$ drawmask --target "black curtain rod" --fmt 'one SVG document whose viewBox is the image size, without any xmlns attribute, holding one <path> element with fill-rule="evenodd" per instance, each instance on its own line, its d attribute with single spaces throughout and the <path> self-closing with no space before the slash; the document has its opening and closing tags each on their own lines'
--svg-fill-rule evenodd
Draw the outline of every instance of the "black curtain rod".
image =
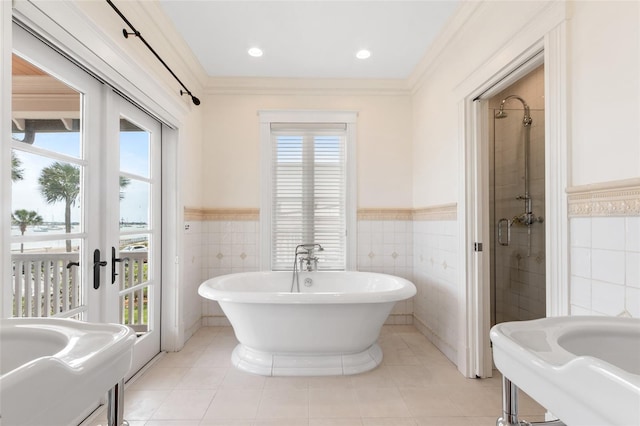
<svg viewBox="0 0 640 426">
<path fill-rule="evenodd" d="M 129 27 L 132 32 L 128 32 L 126 28 L 122 30 L 123 35 L 126 39 L 131 35 L 133 35 L 141 40 L 144 44 L 155 56 L 177 81 L 181 85 L 184 90 L 180 90 L 181 95 L 187 94 L 191 97 L 192 101 L 195 105 L 200 105 L 200 100 L 192 94 L 166 63 L 150 45 L 144 38 L 139 31 L 137 31 L 133 25 L 124 15 L 114 4 L 111 0 L 106 0 L 107 2 L 113 9 Z"/>
</svg>

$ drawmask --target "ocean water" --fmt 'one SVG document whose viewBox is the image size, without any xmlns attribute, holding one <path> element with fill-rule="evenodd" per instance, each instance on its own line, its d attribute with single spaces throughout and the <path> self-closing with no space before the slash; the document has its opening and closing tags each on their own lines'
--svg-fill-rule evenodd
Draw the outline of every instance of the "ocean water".
<svg viewBox="0 0 640 426">
<path fill-rule="evenodd" d="M 67 236 L 63 223 L 46 223 L 39 226 L 31 226 L 26 229 L 23 237 L 28 237 L 28 241 L 22 241 L 24 252 L 57 252 L 66 250 L 66 244 Z M 11 246 L 11 253 L 20 253 L 22 235 L 18 226 L 12 225 L 11 230 L 12 241 Z M 121 248 L 132 243 L 141 241 L 143 242 L 148 240 L 147 235 L 128 235 L 122 239 Z M 121 226 L 120 231 L 129 233 L 134 232 L 145 232 L 148 226 L 143 224 L 141 225 L 133 225 Z M 77 251 L 80 243 L 80 239 L 72 239 L 72 251 Z M 71 233 L 76 233 L 80 232 L 80 226 L 76 224 L 71 226 Z M 33 241 L 33 237 L 42 237 L 42 241 Z"/>
</svg>

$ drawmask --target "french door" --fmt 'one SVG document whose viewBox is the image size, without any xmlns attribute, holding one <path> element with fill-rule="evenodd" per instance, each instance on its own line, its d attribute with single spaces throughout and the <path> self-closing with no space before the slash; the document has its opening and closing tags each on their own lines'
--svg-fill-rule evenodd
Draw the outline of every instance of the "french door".
<svg viewBox="0 0 640 426">
<path fill-rule="evenodd" d="M 138 333 L 131 375 L 160 351 L 160 304 L 161 218 L 160 214 L 161 174 L 161 125 L 103 84 L 15 23 L 13 29 L 14 51 L 12 61 L 12 136 L 10 142 L 12 153 L 11 247 L 12 271 L 11 284 L 13 317 L 69 317 L 92 322 L 114 322 L 128 325 Z"/>
</svg>

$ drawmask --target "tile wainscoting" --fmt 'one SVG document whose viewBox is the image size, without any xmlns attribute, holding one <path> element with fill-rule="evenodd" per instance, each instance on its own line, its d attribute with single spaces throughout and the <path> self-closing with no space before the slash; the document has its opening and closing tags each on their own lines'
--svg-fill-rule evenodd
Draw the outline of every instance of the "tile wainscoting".
<svg viewBox="0 0 640 426">
<path fill-rule="evenodd" d="M 595 315 L 640 317 L 640 179 L 628 180 L 570 188 L 568 194 L 570 233 L 571 274 L 570 279 L 570 315 Z"/>
<path fill-rule="evenodd" d="M 192 296 L 198 297 L 197 290 L 198 284 L 209 278 L 231 273 L 259 271 L 259 256 L 260 239 L 259 230 L 259 209 L 185 209 L 185 257 L 191 270 L 186 278 L 189 295 L 184 297 L 188 306 L 193 306 Z M 357 270 L 384 273 L 400 276 L 411 280 L 413 276 L 413 230 L 411 218 L 411 210 L 399 209 L 388 210 L 384 209 L 367 210 L 358 211 L 358 225 Z M 201 324 L 207 326 L 230 325 L 217 303 L 209 300 L 201 300 Z M 386 323 L 392 325 L 405 325 L 413 323 L 413 300 L 407 300 L 396 304 Z M 199 270 L 199 280 L 193 276 L 195 270 Z M 191 311 L 185 324 L 190 324 L 192 313 Z"/>
</svg>

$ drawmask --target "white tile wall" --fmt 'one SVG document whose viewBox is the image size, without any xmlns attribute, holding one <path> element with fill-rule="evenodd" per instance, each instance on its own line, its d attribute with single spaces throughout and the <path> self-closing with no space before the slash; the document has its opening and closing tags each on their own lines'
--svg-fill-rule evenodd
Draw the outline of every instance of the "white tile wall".
<svg viewBox="0 0 640 426">
<path fill-rule="evenodd" d="M 579 217 L 570 219 L 570 246 L 571 266 L 570 293 L 571 315 L 581 315 L 631 316 L 640 318 L 640 217 Z"/>
<path fill-rule="evenodd" d="M 409 220 L 359 220 L 358 225 L 357 252 L 357 270 L 361 271 L 385 273 L 413 280 L 413 222 Z M 413 316 L 413 299 L 396 303 L 396 304 L 386 324 L 412 324 Z"/>
<path fill-rule="evenodd" d="M 202 221 L 202 229 L 201 250 L 202 254 L 201 271 L 201 282 L 214 277 L 231 273 L 257 271 L 259 267 L 259 221 Z M 203 325 L 211 326 L 230 325 L 216 301 L 201 299 Z"/>
<path fill-rule="evenodd" d="M 189 221 L 184 223 L 184 255 L 182 264 L 183 282 L 184 317 L 185 335 L 185 341 L 200 327 L 202 314 L 202 305 L 200 297 L 197 293 L 198 287 L 202 281 L 201 279 L 202 255 L 201 249 L 203 236 L 202 229 L 203 223 L 198 221 Z"/>
<path fill-rule="evenodd" d="M 417 221 L 413 223 L 414 231 L 414 274 L 413 281 L 416 285 L 418 292 L 413 302 L 414 312 L 414 325 L 424 334 L 453 362 L 457 362 L 458 314 L 458 272 L 457 221 L 448 220 L 446 221 Z"/>
<path fill-rule="evenodd" d="M 259 270 L 259 221 L 204 221 L 196 222 L 200 227 L 200 251 L 201 255 L 199 284 L 206 279 L 230 273 L 253 271 Z M 357 269 L 361 271 L 379 272 L 403 277 L 411 280 L 413 275 L 413 226 L 412 221 L 401 220 L 397 221 L 387 220 L 385 221 L 359 221 L 358 226 Z M 229 325 L 218 303 L 203 299 L 200 303 L 203 326 Z M 396 304 L 386 324 L 411 324 L 413 317 L 413 300 L 407 300 Z M 197 286 L 193 286 L 189 293 L 197 295 Z M 192 227 L 191 234 L 195 233 L 196 227 Z"/>
</svg>

